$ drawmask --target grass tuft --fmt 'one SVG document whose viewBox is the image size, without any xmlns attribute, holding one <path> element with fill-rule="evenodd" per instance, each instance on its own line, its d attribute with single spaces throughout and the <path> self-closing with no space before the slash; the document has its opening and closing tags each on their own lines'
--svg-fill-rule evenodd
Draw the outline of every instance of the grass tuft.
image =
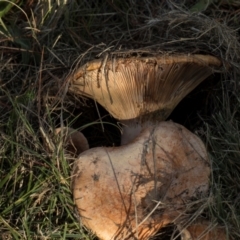
<svg viewBox="0 0 240 240">
<path fill-rule="evenodd" d="M 240 204 L 239 200 L 240 184 L 239 178 L 240 164 L 240 117 L 240 99 L 238 95 L 226 90 L 226 87 L 222 86 L 222 92 L 219 96 L 215 98 L 215 110 L 210 119 L 206 122 L 204 126 L 206 133 L 205 134 L 208 146 L 211 150 L 212 166 L 212 200 L 209 206 L 209 210 L 211 217 L 215 218 L 220 223 L 226 227 L 229 233 L 234 239 L 238 239 L 240 235 L 239 229 L 240 225 Z"/>
</svg>

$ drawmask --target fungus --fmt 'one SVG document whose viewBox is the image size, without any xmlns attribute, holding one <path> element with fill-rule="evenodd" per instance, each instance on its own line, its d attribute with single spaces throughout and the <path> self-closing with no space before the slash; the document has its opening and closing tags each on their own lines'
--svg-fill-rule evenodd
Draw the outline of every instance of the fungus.
<svg viewBox="0 0 240 240">
<path fill-rule="evenodd" d="M 176 223 L 186 209 L 186 204 L 207 195 L 210 170 L 207 152 L 201 140 L 195 135 L 182 126 L 172 122 L 163 122 L 182 99 L 213 72 L 213 67 L 221 67 L 221 61 L 213 56 L 197 55 L 174 55 L 170 56 L 140 57 L 118 58 L 92 61 L 84 65 L 69 77 L 69 90 L 76 94 L 92 98 L 108 110 L 111 115 L 123 123 L 122 146 L 109 148 L 105 147 L 94 148 L 83 152 L 75 162 L 72 177 L 72 187 L 75 202 L 83 224 L 97 234 L 99 238 L 104 240 L 117 239 L 147 239 L 152 236 L 161 228 L 170 223 Z"/>
<path fill-rule="evenodd" d="M 82 153 L 75 162 L 72 177 L 72 187 L 75 203 L 78 209 L 81 219 L 82 224 L 93 231 L 101 239 L 107 240 L 114 239 L 147 239 L 152 236 L 161 228 L 170 223 L 177 223 L 177 219 L 185 212 L 186 204 L 198 199 L 206 196 L 208 189 L 208 183 L 210 171 L 206 150 L 201 140 L 195 135 L 182 126 L 172 122 L 161 122 L 154 127 L 143 130 L 135 140 L 126 145 L 118 147 L 100 147 L 91 149 Z"/>
<path fill-rule="evenodd" d="M 198 222 L 192 224 L 188 227 L 182 231 L 181 238 L 182 236 L 182 240 L 226 240 L 231 238 L 228 238 L 226 232 L 224 228 L 217 226 L 212 226 L 210 225 L 212 224 L 205 220 L 206 221 L 202 221 L 198 220 Z"/>
<path fill-rule="evenodd" d="M 69 79 L 70 85 L 69 90 L 76 94 L 94 99 L 101 105 L 115 118 L 119 120 L 123 125 L 122 144 L 126 144 L 135 138 L 141 131 L 145 127 L 150 125 L 154 122 L 159 122 L 165 120 L 180 101 L 190 92 L 206 78 L 213 73 L 213 67 L 219 67 L 222 63 L 218 58 L 208 55 L 158 55 L 154 57 L 140 57 L 118 58 L 99 60 L 92 61 L 79 68 Z"/>
<path fill-rule="evenodd" d="M 66 149 L 67 153 L 69 153 L 74 156 L 78 156 L 81 153 L 89 149 L 89 145 L 87 140 L 85 136 L 82 133 L 71 128 L 65 127 L 61 128 L 57 128 L 55 129 L 55 133 L 56 135 L 60 135 L 62 131 L 62 133 L 65 140 L 64 143 L 67 145 L 63 147 Z"/>
</svg>

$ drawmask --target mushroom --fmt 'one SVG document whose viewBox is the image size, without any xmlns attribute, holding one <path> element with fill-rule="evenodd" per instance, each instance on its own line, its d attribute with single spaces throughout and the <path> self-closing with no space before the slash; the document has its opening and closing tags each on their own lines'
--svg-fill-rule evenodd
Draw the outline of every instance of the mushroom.
<svg viewBox="0 0 240 240">
<path fill-rule="evenodd" d="M 152 236 L 162 227 L 170 223 L 176 223 L 186 209 L 186 204 L 207 195 L 210 170 L 207 152 L 201 140 L 195 135 L 182 126 L 172 122 L 163 122 L 170 114 L 175 107 L 184 97 L 213 72 L 213 67 L 221 67 L 221 62 L 218 58 L 207 55 L 158 55 L 154 57 L 134 57 L 97 60 L 87 63 L 69 77 L 69 90 L 74 93 L 92 98 L 106 108 L 112 116 L 119 120 L 124 125 L 121 142 L 122 146 L 109 148 L 105 147 L 94 148 L 83 152 L 75 162 L 72 177 L 72 186 L 74 199 L 83 224 L 97 234 L 99 238 L 104 240 L 117 239 L 147 239 Z"/>
<path fill-rule="evenodd" d="M 70 86 L 69 90 L 76 94 L 88 97 L 93 99 L 106 108 L 111 115 L 123 123 L 123 133 L 121 143 L 126 144 L 135 138 L 141 131 L 145 127 L 150 126 L 155 122 L 159 122 L 165 120 L 180 101 L 190 92 L 213 72 L 213 67 L 219 67 L 222 63 L 218 58 L 208 55 L 199 55 L 158 55 L 154 57 L 140 57 L 118 58 L 99 60 L 92 61 L 79 68 L 74 74 L 69 77 Z"/>
<path fill-rule="evenodd" d="M 93 148 L 82 153 L 75 162 L 72 175 L 72 187 L 74 199 L 80 215 L 82 224 L 93 231 L 101 239 L 107 240 L 114 239 L 147 239 L 155 234 L 160 228 L 177 221 L 185 211 L 186 204 L 193 202 L 193 201 L 206 196 L 208 189 L 208 185 L 210 170 L 206 150 L 201 140 L 195 135 L 182 126 L 169 121 L 170 122 L 161 122 L 157 125 L 151 128 L 146 128 L 130 143 L 124 146 L 116 147 L 103 147 Z"/>
<path fill-rule="evenodd" d="M 182 230 L 182 234 L 181 235 L 182 239 L 180 240 L 225 240 L 230 239 L 232 238 L 228 237 L 224 228 L 219 226 L 212 226 L 212 224 L 205 220 L 198 220 L 198 221 L 192 224 L 188 227 L 187 228 Z"/>
<path fill-rule="evenodd" d="M 55 129 L 55 133 L 57 136 L 61 134 L 63 134 L 64 142 L 66 144 L 64 147 L 67 152 L 74 156 L 78 156 L 81 153 L 89 149 L 89 145 L 87 140 L 85 136 L 79 131 L 74 130 L 73 128 L 65 127 L 60 127 L 62 128 L 57 128 Z"/>
</svg>

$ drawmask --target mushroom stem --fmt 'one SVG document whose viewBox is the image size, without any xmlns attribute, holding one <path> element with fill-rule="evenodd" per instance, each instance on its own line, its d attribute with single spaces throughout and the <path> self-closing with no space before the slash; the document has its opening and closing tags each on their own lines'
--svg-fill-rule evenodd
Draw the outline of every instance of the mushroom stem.
<svg viewBox="0 0 240 240">
<path fill-rule="evenodd" d="M 125 145 L 133 141 L 143 130 L 147 128 L 151 128 L 155 125 L 154 122 L 150 121 L 146 121 L 142 122 L 139 118 L 135 118 L 137 119 L 125 120 L 120 121 L 123 126 L 122 128 L 121 145 Z"/>
</svg>

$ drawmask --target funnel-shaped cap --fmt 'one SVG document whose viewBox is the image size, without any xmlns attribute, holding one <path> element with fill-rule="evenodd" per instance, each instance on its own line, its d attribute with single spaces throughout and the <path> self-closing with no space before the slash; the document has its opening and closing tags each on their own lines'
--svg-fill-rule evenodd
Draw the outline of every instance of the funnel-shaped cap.
<svg viewBox="0 0 240 240">
<path fill-rule="evenodd" d="M 156 117 L 159 121 L 166 119 L 178 103 L 190 92 L 213 72 L 213 67 L 217 67 L 221 66 L 221 62 L 218 58 L 208 55 L 175 55 L 169 56 L 163 55 L 159 55 L 154 57 L 138 57 L 105 59 L 92 61 L 79 68 L 74 74 L 70 76 L 70 86 L 69 90 L 74 93 L 89 97 L 95 100 L 109 111 L 111 115 L 117 119 L 122 120 L 134 119 L 138 117 L 145 116 L 150 113 L 158 113 Z"/>
</svg>

